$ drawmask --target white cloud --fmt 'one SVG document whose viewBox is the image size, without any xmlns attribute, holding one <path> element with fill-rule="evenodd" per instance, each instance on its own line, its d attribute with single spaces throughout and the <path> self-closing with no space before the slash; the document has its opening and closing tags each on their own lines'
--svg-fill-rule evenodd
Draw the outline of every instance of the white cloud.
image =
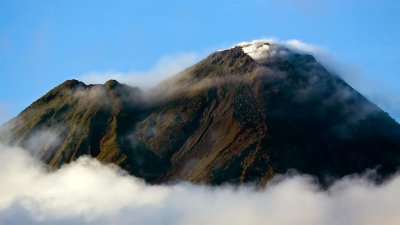
<svg viewBox="0 0 400 225">
<path fill-rule="evenodd" d="M 162 57 L 158 60 L 153 68 L 147 71 L 139 72 L 117 72 L 113 71 L 101 72 L 93 72 L 84 74 L 76 79 L 81 80 L 86 83 L 97 84 L 101 84 L 106 82 L 107 80 L 114 79 L 122 83 L 128 84 L 132 86 L 137 86 L 144 89 L 148 89 L 155 86 L 167 78 L 179 72 L 192 65 L 199 60 L 199 56 L 196 53 L 191 52 L 187 53 L 183 53 L 172 55 Z"/>
<path fill-rule="evenodd" d="M 240 42 L 234 46 L 240 46 L 244 52 L 250 56 L 257 61 L 261 61 L 267 58 L 278 56 L 282 56 L 287 55 L 287 48 L 294 52 L 303 53 L 307 53 L 315 55 L 326 54 L 322 48 L 317 46 L 308 44 L 296 39 L 293 39 L 285 41 L 281 41 L 275 38 L 267 38 L 263 39 L 259 39 L 248 42 Z"/>
<path fill-rule="evenodd" d="M 302 175 L 278 178 L 264 189 L 257 189 L 252 186 L 233 187 L 229 186 L 212 187 L 182 183 L 171 185 L 149 185 L 137 178 L 130 176 L 115 166 L 102 164 L 94 159 L 84 157 L 53 172 L 48 172 L 45 167 L 20 148 L 1 145 L 0 150 L 0 222 L 6 224 L 159 224 L 190 225 L 219 224 L 284 225 L 288 224 L 327 225 L 341 224 L 364 225 L 396 225 L 400 219 L 400 185 L 400 175 L 380 186 L 376 186 L 363 177 L 344 178 L 325 191 L 319 189 L 310 177 Z"/>
<path fill-rule="evenodd" d="M 54 126 L 51 128 L 43 128 L 45 127 L 40 128 L 34 132 L 33 131 L 33 135 L 29 136 L 26 141 L 26 146 L 30 147 L 29 151 L 34 155 L 40 156 L 38 155 L 43 154 L 42 150 L 49 149 L 53 149 L 58 145 L 60 144 L 60 138 L 63 128 L 59 126 Z"/>
<path fill-rule="evenodd" d="M 300 52 L 317 53 L 324 51 L 323 48 L 322 48 L 318 46 L 309 44 L 296 39 L 289 39 L 291 40 L 284 41 L 283 44 L 289 48 L 293 50 L 296 50 Z"/>
</svg>

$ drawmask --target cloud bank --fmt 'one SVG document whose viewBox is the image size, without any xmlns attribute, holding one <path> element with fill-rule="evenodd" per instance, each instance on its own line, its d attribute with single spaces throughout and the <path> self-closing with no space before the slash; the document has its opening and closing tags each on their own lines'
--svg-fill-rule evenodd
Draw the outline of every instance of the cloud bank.
<svg viewBox="0 0 400 225">
<path fill-rule="evenodd" d="M 360 225 L 397 225 L 400 218 L 400 176 L 395 176 L 384 184 L 377 186 L 364 177 L 347 177 L 339 181 L 327 190 L 321 190 L 311 177 L 303 175 L 285 176 L 276 177 L 267 187 L 261 189 L 250 186 L 235 187 L 231 186 L 212 187 L 182 183 L 170 185 L 149 185 L 112 165 L 104 165 L 92 158 L 84 157 L 53 172 L 48 171 L 46 167 L 21 148 L 0 145 L 0 224 L 149 224 L 198 225 L 211 224 L 230 225 L 241 224 L 284 225 L 288 224 L 327 225 L 345 224 Z"/>
</svg>

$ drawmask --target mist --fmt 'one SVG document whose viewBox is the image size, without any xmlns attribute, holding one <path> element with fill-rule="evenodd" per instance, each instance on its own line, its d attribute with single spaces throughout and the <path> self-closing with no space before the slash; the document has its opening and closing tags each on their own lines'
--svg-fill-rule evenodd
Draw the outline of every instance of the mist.
<svg viewBox="0 0 400 225">
<path fill-rule="evenodd" d="M 284 225 L 288 224 L 329 225 L 337 224 L 370 225 L 376 224 L 387 225 L 396 225 L 400 219 L 400 176 L 396 175 L 379 186 L 369 181 L 367 176 L 349 176 L 338 181 L 326 190 L 322 190 L 313 178 L 307 175 L 283 175 L 277 176 L 263 188 L 250 185 L 236 187 L 228 185 L 215 187 L 182 183 L 166 185 L 150 185 L 138 178 L 129 175 L 115 165 L 104 165 L 95 159 L 85 156 L 55 171 L 49 171 L 45 165 L 31 156 L 28 151 L 14 146 L 0 145 L 0 224 L 175 224 L 189 225 L 204 224 L 253 224 L 264 224 Z"/>
</svg>

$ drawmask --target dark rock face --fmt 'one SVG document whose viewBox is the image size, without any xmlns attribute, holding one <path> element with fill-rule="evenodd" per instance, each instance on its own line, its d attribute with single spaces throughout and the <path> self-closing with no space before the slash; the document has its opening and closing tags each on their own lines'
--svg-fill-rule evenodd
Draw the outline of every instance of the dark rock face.
<svg viewBox="0 0 400 225">
<path fill-rule="evenodd" d="M 103 85 L 86 85 L 76 80 L 66 81 L 35 102 L 6 125 L 1 137 L 9 142 L 31 148 L 31 140 L 40 130 L 51 129 L 59 136 L 56 142 L 45 146 L 35 154 L 55 169 L 87 153 L 101 161 L 115 163 L 134 175 L 153 183 L 181 180 L 210 184 L 256 182 L 264 185 L 274 174 L 284 173 L 291 169 L 314 175 L 324 183 L 336 178 L 370 169 L 376 169 L 379 174 L 385 176 L 393 174 L 400 165 L 400 126 L 384 112 L 353 89 L 341 79 L 331 74 L 311 56 L 294 53 L 258 63 L 242 51 L 240 46 L 213 54 L 147 93 L 112 80 Z"/>
</svg>

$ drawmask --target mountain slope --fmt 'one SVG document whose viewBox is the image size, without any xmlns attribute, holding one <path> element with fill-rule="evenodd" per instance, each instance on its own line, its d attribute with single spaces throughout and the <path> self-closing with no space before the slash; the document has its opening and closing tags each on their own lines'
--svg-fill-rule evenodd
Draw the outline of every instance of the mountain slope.
<svg viewBox="0 0 400 225">
<path fill-rule="evenodd" d="M 39 99 L 6 125 L 1 137 L 9 142 L 31 149 L 37 156 L 56 169 L 84 154 L 88 154 L 104 162 L 111 162 L 119 165 L 130 173 L 152 183 L 179 180 L 216 184 L 227 182 L 239 183 L 248 182 L 266 183 L 274 174 L 284 173 L 291 169 L 317 176 L 323 182 L 349 174 L 362 172 L 368 169 L 376 169 L 380 175 L 393 174 L 400 165 L 400 125 L 338 77 L 330 73 L 310 55 L 299 53 L 273 43 L 258 42 L 254 44 L 243 44 L 227 50 L 216 52 L 150 91 L 144 92 L 111 80 L 104 85 L 86 85 L 76 80 L 66 81 Z M 33 142 L 44 134 L 54 134 L 56 138 L 45 138 L 37 150 L 38 144 Z"/>
</svg>

